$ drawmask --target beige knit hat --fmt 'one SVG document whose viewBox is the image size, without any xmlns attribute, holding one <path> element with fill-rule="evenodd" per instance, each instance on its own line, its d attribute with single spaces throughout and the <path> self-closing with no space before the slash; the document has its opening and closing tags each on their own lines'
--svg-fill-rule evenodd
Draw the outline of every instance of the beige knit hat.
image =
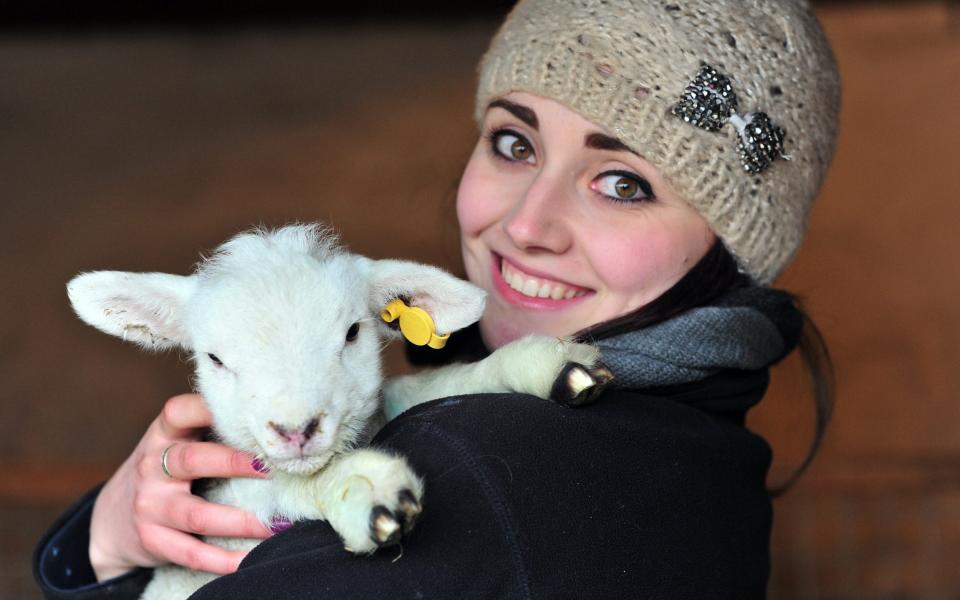
<svg viewBox="0 0 960 600">
<path fill-rule="evenodd" d="M 521 0 L 508 16 L 481 62 L 475 117 L 481 122 L 490 100 L 513 91 L 524 91 L 556 100 L 603 127 L 659 168 L 672 187 L 697 209 L 747 272 L 759 283 L 770 284 L 795 255 L 805 231 L 807 215 L 833 155 L 840 98 L 838 74 L 828 42 L 805 0 Z"/>
</svg>

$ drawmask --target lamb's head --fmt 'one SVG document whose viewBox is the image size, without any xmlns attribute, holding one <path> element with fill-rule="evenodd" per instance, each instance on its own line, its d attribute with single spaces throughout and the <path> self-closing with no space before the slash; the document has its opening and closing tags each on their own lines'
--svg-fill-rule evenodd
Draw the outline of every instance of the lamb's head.
<svg viewBox="0 0 960 600">
<path fill-rule="evenodd" d="M 96 272 L 79 275 L 68 284 L 68 293 L 78 316 L 98 329 L 155 350 L 179 346 L 192 351 L 198 389 L 213 414 L 215 431 L 225 443 L 260 456 L 271 468 L 305 475 L 322 467 L 331 457 L 357 441 L 378 405 L 381 382 L 380 351 L 383 336 L 397 335 L 378 318 L 387 302 L 399 297 L 431 314 L 440 333 L 455 331 L 479 319 L 483 306 L 483 291 L 434 267 L 396 260 L 375 261 L 343 251 L 332 235 L 317 226 L 295 225 L 271 232 L 259 231 L 242 234 L 225 243 L 190 276 L 149 273 Z"/>
</svg>

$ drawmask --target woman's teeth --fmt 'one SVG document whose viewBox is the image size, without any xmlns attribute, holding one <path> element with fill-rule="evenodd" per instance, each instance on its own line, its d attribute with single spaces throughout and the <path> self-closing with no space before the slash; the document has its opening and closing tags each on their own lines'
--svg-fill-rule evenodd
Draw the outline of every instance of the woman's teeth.
<svg viewBox="0 0 960 600">
<path fill-rule="evenodd" d="M 550 298 L 554 300 L 569 299 L 585 295 L 587 292 L 569 288 L 558 282 L 533 278 L 510 267 L 504 259 L 501 263 L 501 274 L 505 282 L 514 290 L 528 297 Z"/>
</svg>

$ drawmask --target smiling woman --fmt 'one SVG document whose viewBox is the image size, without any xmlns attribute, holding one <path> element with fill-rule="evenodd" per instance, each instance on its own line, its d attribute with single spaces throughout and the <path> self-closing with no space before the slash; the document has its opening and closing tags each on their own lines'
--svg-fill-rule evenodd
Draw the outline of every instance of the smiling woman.
<svg viewBox="0 0 960 600">
<path fill-rule="evenodd" d="M 220 553 L 194 540 L 198 515 L 216 522 L 222 535 L 244 536 L 238 517 L 187 495 L 189 480 L 214 474 L 213 456 L 222 446 L 196 446 L 196 428 L 208 425 L 195 395 L 172 403 L 202 417 L 184 421 L 175 409 L 161 415 L 130 458 L 98 494 L 83 500 L 38 548 L 38 573 L 49 597 L 74 598 L 137 592 L 142 568 L 173 562 L 228 574 L 199 590 L 194 598 L 332 597 L 527 598 L 763 598 L 769 569 L 771 506 L 765 480 L 771 457 L 766 441 L 745 428 L 745 415 L 766 393 L 769 367 L 816 335 L 790 294 L 768 287 L 791 260 L 804 235 L 806 217 L 833 154 L 840 87 L 830 49 L 805 1 L 748 2 L 625 0 L 522 0 L 511 12 L 481 63 L 475 115 L 481 133 L 460 182 L 456 204 L 466 273 L 489 297 L 477 331 L 452 338 L 440 360 L 482 359 L 471 367 L 486 394 L 446 397 L 410 408 L 392 403 L 393 391 L 413 381 L 431 384 L 430 374 L 388 382 L 384 391 L 391 421 L 373 441 L 404 455 L 427 483 L 423 518 L 395 557 L 348 558 L 335 534 L 320 522 L 302 522 L 261 544 L 247 556 Z M 496 386 L 520 368 L 538 375 L 536 365 L 514 359 L 545 337 L 550 350 L 570 345 L 553 337 L 575 337 L 594 344 L 615 378 L 603 394 L 546 401 Z M 175 483 L 162 474 L 161 450 L 172 443 L 196 449 L 198 468 Z M 66 546 L 90 577 L 63 578 Z M 828 414 L 830 395 L 824 387 L 818 399 L 821 432 Z M 574 364 L 560 383 L 584 375 Z M 251 476 L 249 467 L 226 475 Z"/>
</svg>

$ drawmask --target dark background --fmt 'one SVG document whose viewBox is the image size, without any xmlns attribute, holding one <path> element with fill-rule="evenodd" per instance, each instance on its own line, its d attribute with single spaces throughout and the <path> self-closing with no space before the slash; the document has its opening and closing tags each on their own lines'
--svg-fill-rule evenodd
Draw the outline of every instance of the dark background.
<svg viewBox="0 0 960 600">
<path fill-rule="evenodd" d="M 7 28 L 98 28 L 173 26 L 183 28 L 204 28 L 231 27 L 244 24 L 287 26 L 293 24 L 327 24 L 331 22 L 354 23 L 361 21 L 440 21 L 473 17 L 488 17 L 495 20 L 506 13 L 513 4 L 512 0 L 482 0 L 453 2 L 436 0 L 405 1 L 367 0 L 360 2 L 302 2 L 280 1 L 275 2 L 246 0 L 230 1 L 174 1 L 157 0 L 135 2 L 109 1 L 69 3 L 55 1 L 2 4 Z"/>
<path fill-rule="evenodd" d="M 288 26 L 294 24 L 324 25 L 332 22 L 349 23 L 385 21 L 446 21 L 475 17 L 488 17 L 497 21 L 514 4 L 514 0 L 462 0 L 455 2 L 440 0 L 364 0 L 360 2 L 321 2 L 250 0 L 219 1 L 161 0 L 131 2 L 102 0 L 72 3 L 55 0 L 37 0 L 30 2 L 0 2 L 0 11 L 4 16 L 0 29 L 43 29 L 58 28 L 64 30 L 165 27 L 190 28 L 223 28 L 247 24 Z M 900 6 L 929 3 L 922 0 L 812 0 L 812 4 L 819 8 L 865 5 Z M 945 4 L 956 6 L 958 0 L 945 0 Z"/>
<path fill-rule="evenodd" d="M 203 251 L 249 225 L 321 220 L 335 225 L 350 248 L 372 256 L 409 258 L 460 269 L 452 193 L 477 134 L 471 119 L 475 66 L 508 3 L 355 3 L 335 8 L 289 4 L 156 2 L 136 3 L 0 3 L 0 434 L 0 599 L 36 598 L 29 574 L 29 551 L 42 530 L 74 497 L 107 475 L 126 456 L 167 396 L 187 390 L 188 369 L 176 353 L 150 356 L 88 328 L 72 315 L 63 292 L 66 281 L 80 271 L 102 268 L 187 273 Z M 778 284 L 800 294 L 827 337 L 838 370 L 838 406 L 825 446 L 808 476 L 776 505 L 771 598 L 960 598 L 960 279 L 957 267 L 960 177 L 955 164 L 960 133 L 960 21 L 955 5 L 941 2 L 817 2 L 816 9 L 835 47 L 845 88 L 839 154 L 813 214 L 807 242 Z M 813 412 L 794 359 L 777 369 L 771 394 L 750 416 L 750 425 L 768 438 L 776 451 L 772 484 L 796 465 L 808 444 Z M 389 368 L 403 369 L 393 348 Z"/>
</svg>

